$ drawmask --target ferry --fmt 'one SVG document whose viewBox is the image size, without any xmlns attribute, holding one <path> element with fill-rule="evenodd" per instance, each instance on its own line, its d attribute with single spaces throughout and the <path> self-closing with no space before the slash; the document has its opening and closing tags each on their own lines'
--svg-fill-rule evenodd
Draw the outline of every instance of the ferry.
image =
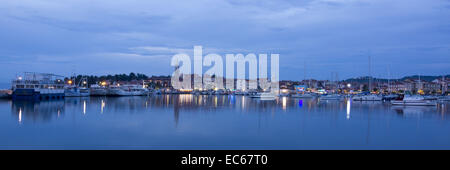
<svg viewBox="0 0 450 170">
<path fill-rule="evenodd" d="M 424 100 L 426 99 L 422 96 L 416 95 L 412 96 L 405 96 L 396 100 L 392 100 L 391 103 L 393 105 L 413 106 L 435 106 L 437 105 L 436 101 L 428 100 Z"/>
<path fill-rule="evenodd" d="M 44 100 L 59 99 L 63 99 L 65 95 L 64 92 L 64 85 L 63 76 L 53 75 L 55 74 L 25 72 L 23 76 L 19 76 L 14 80 L 12 82 L 12 100 Z"/>
</svg>

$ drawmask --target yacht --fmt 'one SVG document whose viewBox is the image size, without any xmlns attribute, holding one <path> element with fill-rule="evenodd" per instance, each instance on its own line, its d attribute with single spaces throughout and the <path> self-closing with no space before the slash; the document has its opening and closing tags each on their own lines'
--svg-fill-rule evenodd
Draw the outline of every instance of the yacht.
<svg viewBox="0 0 450 170">
<path fill-rule="evenodd" d="M 427 100 L 422 96 L 415 95 L 413 96 L 406 96 L 401 99 L 401 98 L 396 100 L 392 100 L 391 103 L 393 105 L 413 106 L 435 106 L 437 103 L 435 101 Z"/>
<path fill-rule="evenodd" d="M 12 82 L 12 93 L 11 95 L 13 100 L 41 100 L 60 99 L 64 99 L 64 85 L 63 76 L 53 75 L 55 74 L 39 73 L 25 72 L 23 76 L 19 76 L 14 80 Z"/>
<path fill-rule="evenodd" d="M 336 94 L 332 94 L 328 95 L 324 95 L 319 98 L 322 100 L 341 100 L 342 97 L 340 95 Z"/>
<path fill-rule="evenodd" d="M 383 100 L 387 100 L 387 101 L 396 99 L 397 97 L 398 99 L 398 95 L 396 94 L 390 94 L 383 96 Z"/>
<path fill-rule="evenodd" d="M 425 100 L 437 100 L 440 98 L 438 96 L 428 95 L 427 96 L 423 96 Z"/>
<path fill-rule="evenodd" d="M 104 86 L 100 86 L 96 84 L 95 85 L 91 85 L 90 90 L 90 95 L 93 96 L 103 96 L 107 95 L 107 88 Z"/>
<path fill-rule="evenodd" d="M 112 85 L 107 89 L 108 93 L 107 94 L 111 96 L 139 96 L 148 95 L 148 89 L 141 87 L 143 86 L 137 85 Z"/>
<path fill-rule="evenodd" d="M 249 97 L 254 98 L 258 98 L 262 100 L 274 100 L 276 99 L 276 95 L 270 92 L 264 92 L 260 93 L 256 93 L 255 95 Z"/>
<path fill-rule="evenodd" d="M 352 99 L 355 101 L 382 101 L 383 99 L 383 97 L 378 95 L 372 94 L 368 94 L 370 95 L 364 95 L 354 96 Z"/>
</svg>

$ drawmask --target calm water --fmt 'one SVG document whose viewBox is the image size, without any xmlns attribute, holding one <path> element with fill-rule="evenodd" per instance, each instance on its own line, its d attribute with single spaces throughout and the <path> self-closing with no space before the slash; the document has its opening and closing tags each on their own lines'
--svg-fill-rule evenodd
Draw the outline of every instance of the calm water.
<svg viewBox="0 0 450 170">
<path fill-rule="evenodd" d="M 114 97 L 68 98 L 62 101 L 38 102 L 13 102 L 9 100 L 0 100 L 0 149 L 450 149 L 450 137 L 449 102 L 435 107 L 394 107 L 382 102 L 366 102 L 326 101 L 285 98 L 280 98 L 275 101 L 263 101 L 241 96 L 203 96 L 181 95 L 162 95 L 147 97 Z"/>
</svg>

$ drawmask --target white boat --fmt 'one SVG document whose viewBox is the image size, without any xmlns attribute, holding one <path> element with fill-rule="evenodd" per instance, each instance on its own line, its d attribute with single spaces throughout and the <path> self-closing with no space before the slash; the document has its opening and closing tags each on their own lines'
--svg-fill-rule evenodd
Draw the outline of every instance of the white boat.
<svg viewBox="0 0 450 170">
<path fill-rule="evenodd" d="M 107 94 L 111 96 L 139 96 L 148 95 L 148 89 L 141 87 L 143 86 L 137 85 L 112 85 L 108 88 L 108 92 Z"/>
<path fill-rule="evenodd" d="M 12 91 L 10 90 L 5 90 L 7 89 L 3 90 L 0 90 L 0 98 L 4 98 L 2 99 L 7 98 L 11 97 Z"/>
<path fill-rule="evenodd" d="M 306 93 L 302 94 L 298 93 L 293 95 L 290 97 L 297 98 L 311 98 L 316 97 L 312 94 L 310 93 Z"/>
<path fill-rule="evenodd" d="M 64 99 L 64 85 L 63 76 L 54 75 L 54 74 L 39 73 L 25 72 L 23 76 L 18 77 L 12 81 L 12 93 L 11 95 L 13 100 L 43 100 L 60 99 Z"/>
<path fill-rule="evenodd" d="M 450 95 L 446 95 L 448 96 L 443 96 L 438 99 L 441 101 L 450 101 Z"/>
<path fill-rule="evenodd" d="M 103 86 L 101 86 L 94 84 L 96 85 L 91 85 L 90 90 L 90 95 L 93 96 L 103 96 L 107 95 L 107 88 Z"/>
<path fill-rule="evenodd" d="M 340 95 L 336 94 L 332 94 L 328 95 L 325 95 L 320 97 L 321 100 L 341 100 L 342 97 Z"/>
<path fill-rule="evenodd" d="M 241 91 L 235 91 L 234 95 L 245 95 L 245 92 Z"/>
<path fill-rule="evenodd" d="M 65 95 L 65 97 L 85 97 L 90 96 L 90 93 L 89 88 L 81 87 L 66 87 L 64 91 Z"/>
<path fill-rule="evenodd" d="M 440 98 L 438 96 L 428 95 L 427 96 L 423 96 L 425 100 L 437 100 Z"/>
<path fill-rule="evenodd" d="M 413 106 L 435 106 L 437 103 L 434 101 L 429 100 L 425 100 L 424 97 L 416 95 L 414 96 L 406 96 L 401 100 L 392 100 L 391 103 L 393 105 Z"/>
<path fill-rule="evenodd" d="M 258 98 L 262 100 L 274 100 L 276 99 L 276 95 L 270 92 L 261 92 L 263 93 L 258 93 L 252 96 L 249 97 L 254 98 Z"/>
<path fill-rule="evenodd" d="M 376 94 L 370 94 L 368 95 L 364 95 L 354 96 L 352 99 L 355 101 L 382 101 L 383 97 L 382 99 L 382 96 L 374 95 Z"/>
<path fill-rule="evenodd" d="M 398 96 L 397 94 L 396 94 L 390 94 L 383 96 L 383 100 L 393 100 L 399 97 Z"/>
<path fill-rule="evenodd" d="M 87 86 L 87 80 L 86 78 L 82 78 L 79 82 L 78 84 L 74 85 L 69 85 L 64 87 L 65 98 L 66 97 L 85 97 L 90 96 L 90 93 L 89 88 L 82 86 Z"/>
</svg>

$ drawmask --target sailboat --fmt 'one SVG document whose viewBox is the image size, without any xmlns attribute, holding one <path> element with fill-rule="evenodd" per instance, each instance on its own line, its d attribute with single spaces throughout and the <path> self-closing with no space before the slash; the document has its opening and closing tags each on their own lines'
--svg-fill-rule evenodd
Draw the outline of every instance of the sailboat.
<svg viewBox="0 0 450 170">
<path fill-rule="evenodd" d="M 368 57 L 369 63 L 369 73 L 368 82 L 369 90 L 369 94 L 354 96 L 352 99 L 355 101 L 382 101 L 383 99 L 383 97 L 375 94 L 370 94 L 370 93 L 372 90 L 372 84 L 371 67 L 371 58 L 370 56 Z"/>
</svg>

